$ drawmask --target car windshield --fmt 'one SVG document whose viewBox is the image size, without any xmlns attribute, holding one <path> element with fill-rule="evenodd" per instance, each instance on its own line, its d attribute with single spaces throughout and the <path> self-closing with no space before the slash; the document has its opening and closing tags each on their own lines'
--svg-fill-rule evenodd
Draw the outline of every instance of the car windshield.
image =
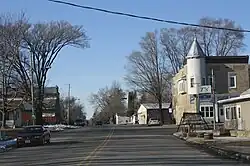
<svg viewBox="0 0 250 166">
<path fill-rule="evenodd" d="M 26 133 L 37 133 L 42 132 L 42 128 L 40 127 L 28 127 L 24 128 L 23 132 Z"/>
<path fill-rule="evenodd" d="M 83 120 L 79 119 L 74 122 L 79 123 L 83 122 Z"/>
</svg>

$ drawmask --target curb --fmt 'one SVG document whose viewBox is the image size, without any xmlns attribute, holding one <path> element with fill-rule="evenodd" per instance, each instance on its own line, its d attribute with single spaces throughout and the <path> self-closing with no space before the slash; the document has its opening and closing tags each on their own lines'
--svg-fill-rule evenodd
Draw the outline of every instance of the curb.
<svg viewBox="0 0 250 166">
<path fill-rule="evenodd" d="M 214 156 L 219 156 L 223 158 L 231 159 L 239 161 L 246 163 L 250 163 L 250 154 L 247 154 L 235 151 L 229 150 L 219 147 L 213 146 L 215 145 L 210 145 L 207 143 L 201 143 L 189 141 L 187 141 L 184 137 L 173 134 L 176 138 L 180 139 L 186 142 L 187 144 L 200 149 L 200 148 L 210 154 Z"/>
</svg>

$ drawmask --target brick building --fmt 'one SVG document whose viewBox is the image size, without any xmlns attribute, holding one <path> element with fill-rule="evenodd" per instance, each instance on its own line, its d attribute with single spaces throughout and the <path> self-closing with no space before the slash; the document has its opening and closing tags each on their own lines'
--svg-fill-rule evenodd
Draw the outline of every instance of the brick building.
<svg viewBox="0 0 250 166">
<path fill-rule="evenodd" d="M 8 106 L 7 106 L 9 110 L 6 115 L 6 120 L 14 120 L 16 126 L 20 126 L 27 125 L 32 123 L 32 107 L 30 103 L 29 102 L 25 102 L 21 96 L 11 97 L 11 96 L 6 100 L 10 102 L 8 102 Z M 56 123 L 61 120 L 61 114 L 62 114 L 59 101 L 60 99 L 60 94 L 57 86 L 55 87 L 46 87 L 44 91 L 44 106 L 43 113 L 42 115 L 45 122 L 46 123 Z M 2 101 L 0 98 L 0 110 L 2 106 Z M 0 122 L 2 119 L 2 114 L 0 114 Z M 12 107 L 14 109 L 9 109 Z"/>
</svg>

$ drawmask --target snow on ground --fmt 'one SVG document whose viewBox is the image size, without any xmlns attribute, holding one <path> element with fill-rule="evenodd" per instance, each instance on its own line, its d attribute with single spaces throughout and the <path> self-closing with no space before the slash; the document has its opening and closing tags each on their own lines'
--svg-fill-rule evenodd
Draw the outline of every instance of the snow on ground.
<svg viewBox="0 0 250 166">
<path fill-rule="evenodd" d="M 54 125 L 44 125 L 44 127 L 49 129 L 51 131 L 63 131 L 65 129 L 75 129 L 79 128 L 79 126 L 65 125 L 61 124 L 58 124 Z"/>
</svg>

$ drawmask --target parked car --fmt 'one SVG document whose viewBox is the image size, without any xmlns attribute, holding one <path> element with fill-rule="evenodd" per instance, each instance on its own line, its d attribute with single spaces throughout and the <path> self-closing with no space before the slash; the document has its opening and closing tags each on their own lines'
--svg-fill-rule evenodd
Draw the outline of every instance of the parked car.
<svg viewBox="0 0 250 166">
<path fill-rule="evenodd" d="M 98 121 L 94 124 L 97 126 L 102 126 L 103 122 L 102 124 L 102 121 Z"/>
<path fill-rule="evenodd" d="M 84 128 L 85 125 L 85 121 L 81 119 L 77 119 L 74 123 L 75 126 L 83 126 Z"/>
<path fill-rule="evenodd" d="M 148 126 L 160 126 L 161 124 L 159 119 L 150 118 L 148 122 Z"/>
<path fill-rule="evenodd" d="M 26 145 L 43 145 L 50 142 L 51 135 L 49 130 L 45 128 L 41 125 L 35 125 L 31 126 L 26 126 L 22 131 L 18 133 L 17 138 L 17 147 L 20 147 Z"/>
<path fill-rule="evenodd" d="M 7 136 L 3 136 L 1 137 L 0 135 L 0 152 L 6 151 L 8 148 L 15 147 L 16 145 L 16 138 L 11 137 Z"/>
</svg>

